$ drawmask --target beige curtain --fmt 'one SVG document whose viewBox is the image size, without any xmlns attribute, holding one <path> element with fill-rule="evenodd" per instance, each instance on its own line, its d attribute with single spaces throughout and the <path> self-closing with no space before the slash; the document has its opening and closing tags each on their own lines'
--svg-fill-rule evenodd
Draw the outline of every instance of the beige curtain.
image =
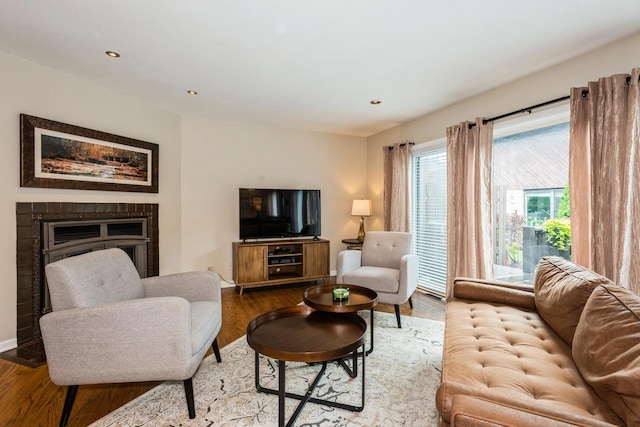
<svg viewBox="0 0 640 427">
<path fill-rule="evenodd" d="M 493 128 L 492 122 L 483 125 L 483 119 L 478 118 L 473 127 L 467 122 L 447 128 L 447 160 L 448 218 L 447 231 L 448 235 L 447 296 L 449 295 L 453 278 L 460 276 L 479 278 L 493 278 L 493 256 L 491 189 Z"/>
<path fill-rule="evenodd" d="M 409 168 L 410 148 L 413 143 L 406 142 L 383 147 L 384 189 L 384 227 L 385 231 L 399 231 L 406 232 L 410 231 L 409 210 Z"/>
<path fill-rule="evenodd" d="M 640 68 L 636 68 L 630 74 L 616 75 L 588 83 L 588 88 L 572 88 L 571 95 L 570 181 L 572 236 L 572 253 L 574 261 L 607 277 L 622 286 L 640 293 L 640 187 L 640 92 L 639 88 Z"/>
</svg>

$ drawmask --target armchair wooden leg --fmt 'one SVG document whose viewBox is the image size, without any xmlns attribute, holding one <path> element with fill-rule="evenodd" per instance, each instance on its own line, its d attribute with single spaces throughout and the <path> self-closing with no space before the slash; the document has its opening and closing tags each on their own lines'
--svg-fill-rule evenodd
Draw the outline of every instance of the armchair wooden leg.
<svg viewBox="0 0 640 427">
<path fill-rule="evenodd" d="M 400 308 L 398 304 L 397 304 L 395 305 L 394 305 L 397 322 L 398 328 L 401 328 L 401 321 L 400 312 Z"/>
<path fill-rule="evenodd" d="M 60 427 L 65 427 L 69 421 L 70 415 L 75 399 L 78 388 L 78 385 L 72 385 L 68 387 L 66 396 L 60 421 Z"/>
<path fill-rule="evenodd" d="M 413 303 L 411 297 L 409 297 L 408 301 L 411 309 L 413 309 Z"/>
<path fill-rule="evenodd" d="M 195 416 L 195 409 L 193 389 L 192 378 L 184 379 L 184 386 L 185 394 L 187 402 L 189 418 L 194 420 Z"/>
<path fill-rule="evenodd" d="M 212 346 L 216 359 L 216 360 L 219 364 L 221 361 L 221 357 L 219 347 L 217 342 L 217 338 L 213 340 Z"/>
</svg>

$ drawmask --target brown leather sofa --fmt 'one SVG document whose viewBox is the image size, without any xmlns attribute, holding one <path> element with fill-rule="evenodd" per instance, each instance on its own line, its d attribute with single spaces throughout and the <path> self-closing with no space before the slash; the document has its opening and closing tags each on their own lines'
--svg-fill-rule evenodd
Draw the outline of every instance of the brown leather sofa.
<svg viewBox="0 0 640 427">
<path fill-rule="evenodd" d="M 640 426 L 640 296 L 584 268 L 558 257 L 545 257 L 538 266 L 533 287 L 499 282 L 464 278 L 455 279 L 451 295 L 447 301 L 442 381 L 435 397 L 441 426 L 605 426 Z"/>
</svg>

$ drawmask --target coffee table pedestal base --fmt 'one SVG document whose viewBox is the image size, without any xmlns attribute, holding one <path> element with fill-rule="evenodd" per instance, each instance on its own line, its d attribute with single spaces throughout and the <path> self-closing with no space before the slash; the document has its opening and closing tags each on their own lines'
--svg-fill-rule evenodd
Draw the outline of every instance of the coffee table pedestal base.
<svg viewBox="0 0 640 427">
<path fill-rule="evenodd" d="M 343 359 L 335 360 L 344 367 L 351 378 L 357 377 L 357 357 L 359 354 L 362 358 L 361 402 L 358 406 L 312 397 L 313 392 L 326 371 L 328 361 L 321 362 L 322 366 L 320 370 L 304 395 L 297 394 L 286 391 L 285 376 L 285 361 L 278 359 L 278 390 L 264 387 L 260 383 L 260 373 L 259 353 L 255 351 L 255 381 L 256 391 L 264 393 L 278 395 L 278 427 L 293 426 L 304 406 L 308 402 L 319 404 L 360 413 L 364 409 L 365 399 L 365 375 L 366 353 L 364 343 L 360 352 L 355 351 L 352 355 L 354 365 L 352 370 L 347 367 Z M 285 425 L 285 398 L 291 398 L 301 401 Z"/>
</svg>

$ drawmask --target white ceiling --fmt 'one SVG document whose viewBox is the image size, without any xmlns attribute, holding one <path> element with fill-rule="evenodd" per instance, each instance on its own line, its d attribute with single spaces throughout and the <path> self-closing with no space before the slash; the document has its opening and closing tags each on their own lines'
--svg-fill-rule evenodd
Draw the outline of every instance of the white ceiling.
<svg viewBox="0 0 640 427">
<path fill-rule="evenodd" d="M 150 102 L 175 113 L 274 126 L 361 136 L 368 136 L 578 55 L 640 30 L 640 0 L 550 0 L 524 1 L 490 0 L 57 0 L 0 0 L 0 50 Z M 120 52 L 118 60 L 106 56 L 106 49 Z M 381 99 L 382 105 L 369 105 L 371 99 Z M 188 89 L 199 91 L 197 96 L 186 95 Z"/>
</svg>

